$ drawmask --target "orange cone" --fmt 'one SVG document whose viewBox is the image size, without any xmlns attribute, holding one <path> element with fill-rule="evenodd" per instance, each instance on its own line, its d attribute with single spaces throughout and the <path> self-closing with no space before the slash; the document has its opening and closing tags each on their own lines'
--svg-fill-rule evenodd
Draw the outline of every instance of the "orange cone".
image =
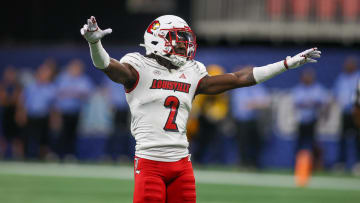
<svg viewBox="0 0 360 203">
<path fill-rule="evenodd" d="M 295 171 L 295 182 L 297 186 L 302 187 L 306 187 L 309 182 L 311 176 L 312 168 L 312 155 L 310 151 L 306 150 L 300 150 L 297 154 L 296 158 Z"/>
</svg>

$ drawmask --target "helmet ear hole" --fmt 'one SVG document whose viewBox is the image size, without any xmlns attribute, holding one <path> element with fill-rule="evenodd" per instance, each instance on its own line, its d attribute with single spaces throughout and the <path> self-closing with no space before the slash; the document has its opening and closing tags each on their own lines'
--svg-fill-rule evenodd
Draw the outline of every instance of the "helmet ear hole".
<svg viewBox="0 0 360 203">
<path fill-rule="evenodd" d="M 152 44 L 156 46 L 158 43 L 157 41 L 151 41 L 151 45 Z"/>
</svg>

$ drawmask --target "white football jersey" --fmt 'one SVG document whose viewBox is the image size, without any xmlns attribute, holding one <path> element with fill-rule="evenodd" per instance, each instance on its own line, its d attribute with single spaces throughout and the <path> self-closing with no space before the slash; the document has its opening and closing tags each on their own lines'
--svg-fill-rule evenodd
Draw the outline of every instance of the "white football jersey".
<svg viewBox="0 0 360 203">
<path fill-rule="evenodd" d="M 126 92 L 126 98 L 130 108 L 131 114 L 131 132 L 136 141 L 136 148 L 135 155 L 139 157 L 157 161 L 174 162 L 189 155 L 186 128 L 188 118 L 199 81 L 208 74 L 205 67 L 202 63 L 195 61 L 190 61 L 180 68 L 176 70 L 170 70 L 157 63 L 155 59 L 149 58 L 137 53 L 129 53 L 120 60 L 121 63 L 126 63 L 132 66 L 138 72 L 138 80 L 134 88 Z"/>
</svg>

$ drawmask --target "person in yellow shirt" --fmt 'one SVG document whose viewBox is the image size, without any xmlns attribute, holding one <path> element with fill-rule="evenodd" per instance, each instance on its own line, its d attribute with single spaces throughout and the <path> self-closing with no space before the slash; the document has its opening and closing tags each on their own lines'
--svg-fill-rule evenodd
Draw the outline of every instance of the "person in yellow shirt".
<svg viewBox="0 0 360 203">
<path fill-rule="evenodd" d="M 215 137 L 222 134 L 221 130 L 219 129 L 227 117 L 229 112 L 229 97 L 227 93 L 224 93 L 216 95 L 198 95 L 193 102 L 193 106 L 188 124 L 188 135 L 191 140 L 193 137 L 196 144 L 196 148 L 193 154 L 194 156 L 194 160 L 199 163 L 205 163 L 205 154 L 208 150 L 208 147 Z M 219 75 L 224 73 L 224 68 L 218 65 L 209 65 L 207 68 L 208 73 L 212 76 Z"/>
</svg>

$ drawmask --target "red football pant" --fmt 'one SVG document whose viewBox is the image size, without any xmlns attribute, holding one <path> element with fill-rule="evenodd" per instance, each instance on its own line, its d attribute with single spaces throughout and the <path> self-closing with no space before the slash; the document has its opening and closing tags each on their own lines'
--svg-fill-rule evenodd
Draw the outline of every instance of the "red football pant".
<svg viewBox="0 0 360 203">
<path fill-rule="evenodd" d="M 134 203 L 196 203 L 195 179 L 191 162 L 188 157 L 182 159 L 176 162 L 163 162 L 150 160 L 136 157 L 134 163 L 135 188 L 134 191 Z"/>
</svg>

